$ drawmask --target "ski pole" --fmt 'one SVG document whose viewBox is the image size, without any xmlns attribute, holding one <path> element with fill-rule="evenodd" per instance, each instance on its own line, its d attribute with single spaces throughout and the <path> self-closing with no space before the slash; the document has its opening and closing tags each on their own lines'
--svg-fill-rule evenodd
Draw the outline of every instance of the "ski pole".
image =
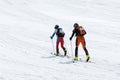
<svg viewBox="0 0 120 80">
<path fill-rule="evenodd" d="M 72 41 L 70 41 L 71 49 L 72 57 L 72 61 L 73 59 L 73 52 L 72 45 Z"/>
<path fill-rule="evenodd" d="M 55 54 L 54 44 L 53 39 L 51 39 L 52 43 L 53 53 L 51 54 Z"/>
</svg>

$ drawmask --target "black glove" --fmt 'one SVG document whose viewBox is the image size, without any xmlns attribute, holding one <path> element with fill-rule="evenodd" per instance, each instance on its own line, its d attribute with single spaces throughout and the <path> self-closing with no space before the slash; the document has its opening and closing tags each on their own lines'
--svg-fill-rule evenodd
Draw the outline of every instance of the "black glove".
<svg viewBox="0 0 120 80">
<path fill-rule="evenodd" d="M 51 39 L 52 39 L 51 35 L 50 38 Z"/>
<path fill-rule="evenodd" d="M 72 40 L 72 37 L 70 37 L 70 40 Z"/>
</svg>

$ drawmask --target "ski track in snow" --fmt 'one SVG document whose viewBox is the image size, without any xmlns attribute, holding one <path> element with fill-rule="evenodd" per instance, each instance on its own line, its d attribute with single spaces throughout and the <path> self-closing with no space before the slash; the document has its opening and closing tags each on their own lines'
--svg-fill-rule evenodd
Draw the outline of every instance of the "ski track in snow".
<svg viewBox="0 0 120 80">
<path fill-rule="evenodd" d="M 119 29 L 120 22 L 119 24 L 120 18 L 119 14 L 120 12 L 120 0 L 108 0 L 104 1 L 104 0 L 99 1 L 93 0 L 68 0 L 70 1 L 64 0 L 65 1 L 56 0 L 52 1 L 48 0 L 11 0 L 0 0 L 0 57 L 0 80 L 120 80 L 120 59 L 119 61 L 120 56 L 119 52 L 120 42 L 120 34 Z M 49 38 L 54 30 L 54 25 L 59 24 L 63 28 L 66 33 L 65 40 L 65 47 L 67 45 L 68 55 L 72 57 L 69 38 L 71 34 L 73 28 L 72 26 L 74 22 L 77 22 L 84 26 L 88 33 L 85 37 L 86 39 L 87 47 L 89 51 L 91 58 L 92 63 L 80 62 L 72 63 L 72 58 L 60 57 L 55 56 L 50 54 L 53 50 L 52 49 L 52 44 Z M 79 56 L 85 61 L 85 55 L 80 46 L 79 51 Z M 73 52 L 75 47 L 74 42 L 74 37 L 73 40 Z M 54 48 L 55 46 L 56 38 L 54 38 Z M 60 51 L 63 54 L 62 48 Z"/>
</svg>

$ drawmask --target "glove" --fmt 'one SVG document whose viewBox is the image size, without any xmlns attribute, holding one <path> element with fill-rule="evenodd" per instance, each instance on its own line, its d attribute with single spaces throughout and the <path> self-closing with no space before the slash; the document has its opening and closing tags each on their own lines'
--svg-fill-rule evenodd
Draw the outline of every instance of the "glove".
<svg viewBox="0 0 120 80">
<path fill-rule="evenodd" d="M 70 37 L 70 40 L 72 40 L 72 37 Z"/>
<path fill-rule="evenodd" d="M 52 39 L 51 35 L 50 38 L 51 39 Z"/>
</svg>

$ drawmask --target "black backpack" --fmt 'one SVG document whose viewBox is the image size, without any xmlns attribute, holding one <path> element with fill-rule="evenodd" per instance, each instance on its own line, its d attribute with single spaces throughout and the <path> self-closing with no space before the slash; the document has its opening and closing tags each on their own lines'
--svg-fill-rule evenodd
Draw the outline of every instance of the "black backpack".
<svg viewBox="0 0 120 80">
<path fill-rule="evenodd" d="M 64 30 L 63 32 L 62 28 L 58 28 L 57 33 L 56 33 L 58 37 L 64 37 L 65 35 Z"/>
</svg>

